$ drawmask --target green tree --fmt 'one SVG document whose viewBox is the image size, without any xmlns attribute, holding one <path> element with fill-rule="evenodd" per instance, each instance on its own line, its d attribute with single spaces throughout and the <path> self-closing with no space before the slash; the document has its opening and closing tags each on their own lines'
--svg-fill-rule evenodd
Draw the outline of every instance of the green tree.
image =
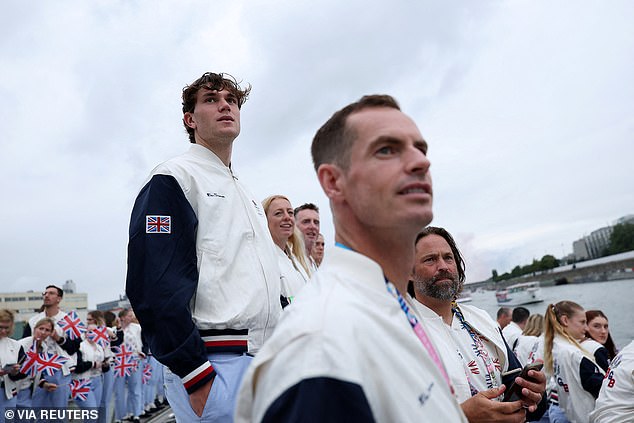
<svg viewBox="0 0 634 423">
<path fill-rule="evenodd" d="M 493 281 L 497 281 L 498 279 L 498 273 L 496 269 L 493 269 L 492 272 L 492 279 Z"/>
<path fill-rule="evenodd" d="M 620 224 L 614 226 L 610 239 L 610 244 L 608 248 L 609 254 L 615 254 L 623 252 L 628 251 L 634 250 L 634 224 L 628 223 Z"/>
<path fill-rule="evenodd" d="M 559 260 L 557 259 L 552 255 L 544 255 L 540 261 L 539 264 L 539 269 L 542 270 L 547 270 L 552 269 L 559 266 Z"/>
</svg>

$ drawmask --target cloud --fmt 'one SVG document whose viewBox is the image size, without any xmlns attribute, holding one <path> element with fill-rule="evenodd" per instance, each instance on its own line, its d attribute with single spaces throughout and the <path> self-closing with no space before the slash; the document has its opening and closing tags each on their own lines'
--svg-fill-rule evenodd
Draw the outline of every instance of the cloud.
<svg viewBox="0 0 634 423">
<path fill-rule="evenodd" d="M 557 4 L 542 2 L 493 3 L 412 1 L 384 3 L 355 1 L 347 2 L 324 1 L 316 5 L 293 2 L 113 2 L 3 3 L 0 15 L 0 175 L 6 205 L 0 212 L 5 230 L 0 249 L 7 264 L 0 269 L 4 289 L 40 289 L 44 283 L 74 279 L 79 289 L 88 292 L 91 305 L 118 297 L 124 286 L 128 218 L 135 197 L 153 166 L 189 148 L 181 120 L 180 89 L 205 71 L 225 71 L 253 85 L 252 95 L 242 110 L 243 130 L 234 147 L 233 160 L 236 171 L 259 198 L 275 193 L 287 194 L 294 205 L 315 201 L 322 209 L 322 230 L 331 241 L 334 235 L 327 201 L 316 180 L 308 149 L 315 131 L 335 110 L 367 93 L 391 93 L 417 122 L 430 145 L 435 197 L 435 225 L 446 226 L 464 246 L 470 282 L 490 275 L 491 268 L 503 272 L 549 253 L 558 256 L 576 239 L 634 210 L 631 171 L 634 87 L 628 83 L 634 70 L 633 4 L 628 2 Z"/>
</svg>

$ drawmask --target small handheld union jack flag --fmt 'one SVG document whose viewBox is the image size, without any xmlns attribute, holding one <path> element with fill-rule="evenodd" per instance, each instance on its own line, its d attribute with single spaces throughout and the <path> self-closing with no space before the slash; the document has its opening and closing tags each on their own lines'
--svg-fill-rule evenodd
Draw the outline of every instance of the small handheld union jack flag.
<svg viewBox="0 0 634 423">
<path fill-rule="evenodd" d="M 104 326 L 98 326 L 87 330 L 87 338 L 91 341 L 96 343 L 104 348 L 104 349 L 110 347 L 110 341 L 109 336 L 107 330 L 108 328 Z"/>
<path fill-rule="evenodd" d="M 32 345 L 26 353 L 26 357 L 23 362 L 20 368 L 20 373 L 26 374 L 27 376 L 34 377 L 37 371 L 37 365 L 39 361 L 39 357 L 37 351 L 37 346 L 35 340 Z"/>
<path fill-rule="evenodd" d="M 122 377 L 129 376 L 132 372 L 136 365 L 133 360 L 129 357 L 120 357 L 115 359 L 115 364 L 113 367 L 115 377 Z"/>
<path fill-rule="evenodd" d="M 171 233 L 171 216 L 150 215 L 146 215 L 146 233 Z"/>
<path fill-rule="evenodd" d="M 72 380 L 70 384 L 70 394 L 72 399 L 75 400 L 86 401 L 87 397 L 90 392 L 91 383 L 90 379 L 81 379 L 79 380 Z"/>
<path fill-rule="evenodd" d="M 64 318 L 59 320 L 57 323 L 62 329 L 63 332 L 72 340 L 81 338 L 81 335 L 86 331 L 86 327 L 79 317 L 75 311 L 70 311 Z"/>
<path fill-rule="evenodd" d="M 116 358 L 132 358 L 132 357 L 134 353 L 129 345 L 125 344 L 120 345 L 122 346 L 114 347 L 113 350 Z"/>
<path fill-rule="evenodd" d="M 116 377 L 122 377 L 129 376 L 133 370 L 136 370 L 137 366 L 137 362 L 134 358 L 132 349 L 126 344 L 122 344 L 121 346 L 114 348 L 115 365 L 113 367 Z"/>
<path fill-rule="evenodd" d="M 146 385 L 150 382 L 152 375 L 152 367 L 150 363 L 146 363 L 143 368 L 142 383 Z"/>
<path fill-rule="evenodd" d="M 57 371 L 60 370 L 65 362 L 68 361 L 68 358 L 57 354 L 53 354 L 46 352 L 44 352 L 38 356 L 37 371 L 40 372 L 44 372 L 51 376 Z"/>
</svg>

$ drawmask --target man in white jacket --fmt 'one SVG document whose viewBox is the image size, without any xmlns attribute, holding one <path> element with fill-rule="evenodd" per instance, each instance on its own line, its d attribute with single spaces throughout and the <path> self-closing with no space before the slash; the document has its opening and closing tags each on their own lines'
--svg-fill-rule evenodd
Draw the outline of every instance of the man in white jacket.
<svg viewBox="0 0 634 423">
<path fill-rule="evenodd" d="M 521 335 L 525 327 L 527 322 L 530 315 L 530 311 L 524 307 L 515 307 L 512 312 L 512 319 L 510 323 L 502 330 L 502 334 L 512 350 L 515 350 L 519 336 Z"/>
<path fill-rule="evenodd" d="M 276 330 L 253 361 L 242 384 L 236 410 L 236 422 L 421 422 L 425 421 L 462 422 L 466 421 L 452 393 L 447 375 L 436 350 L 411 311 L 412 302 L 404 297 L 413 258 L 412 244 L 417 230 L 432 220 L 432 194 L 426 143 L 412 119 L 403 114 L 393 98 L 383 95 L 367 96 L 335 113 L 318 131 L 312 143 L 313 162 L 322 188 L 329 199 L 334 220 L 336 247 L 324 259 L 319 271 L 286 309 Z"/>
<path fill-rule="evenodd" d="M 415 263 L 413 271 L 413 283 L 417 309 L 423 317 L 423 324 L 440 350 L 445 365 L 455 388 L 456 396 L 470 422 L 491 421 L 523 422 L 526 418 L 525 407 L 534 412 L 545 389 L 545 377 L 542 372 L 530 371 L 529 376 L 533 381 L 513 377 L 504 378 L 505 372 L 521 366 L 504 341 L 497 323 L 483 310 L 467 305 L 458 305 L 455 301 L 462 289 L 465 277 L 463 260 L 451 235 L 444 228 L 428 227 L 417 235 L 415 246 Z M 515 379 L 522 388 L 522 400 L 501 403 L 497 400 L 504 391 Z"/>
<path fill-rule="evenodd" d="M 232 147 L 241 130 L 241 107 L 248 97 L 250 86 L 243 89 L 231 75 L 207 72 L 183 90 L 183 120 L 191 145 L 188 151 L 157 166 L 137 197 L 130 221 L 126 291 L 154 357 L 166 367 L 165 380 L 168 400 L 179 421 L 231 422 L 237 388 L 252 357 L 272 332 L 280 314 L 280 274 L 275 249 L 260 202 L 248 192 L 235 173 L 232 161 Z"/>
</svg>

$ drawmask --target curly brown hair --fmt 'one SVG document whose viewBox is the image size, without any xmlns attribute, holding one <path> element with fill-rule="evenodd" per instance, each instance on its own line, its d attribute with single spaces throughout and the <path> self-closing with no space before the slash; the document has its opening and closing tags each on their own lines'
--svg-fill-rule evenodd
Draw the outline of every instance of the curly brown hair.
<svg viewBox="0 0 634 423">
<path fill-rule="evenodd" d="M 205 89 L 215 91 L 227 90 L 236 97 L 239 110 L 250 95 L 251 85 L 247 84 L 246 88 L 241 88 L 238 81 L 231 75 L 224 73 L 220 73 L 206 72 L 199 78 L 192 83 L 184 87 L 182 93 L 182 110 L 183 114 L 194 111 L 197 99 L 197 95 L 200 89 Z M 194 129 L 189 127 L 183 119 L 183 123 L 188 133 L 190 142 L 195 144 L 195 133 Z"/>
</svg>

